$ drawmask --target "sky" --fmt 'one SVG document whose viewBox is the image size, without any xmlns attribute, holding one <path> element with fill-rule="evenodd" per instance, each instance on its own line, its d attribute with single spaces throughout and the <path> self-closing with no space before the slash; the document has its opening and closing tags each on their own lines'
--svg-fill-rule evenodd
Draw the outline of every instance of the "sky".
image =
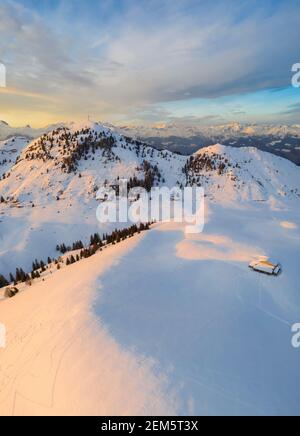
<svg viewBox="0 0 300 436">
<path fill-rule="evenodd" d="M 300 123 L 300 88 L 291 87 L 292 65 L 300 62 L 300 0 L 221 0 L 108 0 L 0 0 L 0 62 L 5 65 L 7 86 L 0 89 L 0 118 L 15 126 L 29 124 L 35 127 L 61 121 L 77 121 L 89 118 L 120 125 L 131 124 L 154 124 L 180 122 L 188 124 L 218 124 L 233 121 L 267 123 Z"/>
</svg>

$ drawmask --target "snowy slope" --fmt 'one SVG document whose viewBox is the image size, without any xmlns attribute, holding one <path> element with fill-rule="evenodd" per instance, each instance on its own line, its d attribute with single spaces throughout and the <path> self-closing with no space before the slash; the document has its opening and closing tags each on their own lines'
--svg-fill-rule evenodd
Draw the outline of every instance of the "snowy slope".
<svg viewBox="0 0 300 436">
<path fill-rule="evenodd" d="M 128 415 L 173 415 L 176 411 L 173 399 L 166 395 L 164 378 L 152 370 L 152 362 L 137 358 L 132 352 L 122 349 L 91 314 L 90 307 L 97 279 L 109 268 L 115 267 L 121 257 L 131 252 L 139 238 L 135 237 L 79 263 L 48 276 L 44 282 L 39 281 L 13 299 L 0 302 L 0 319 L 7 329 L 6 348 L 0 348 L 0 415 L 107 415 L 111 416 Z"/>
<path fill-rule="evenodd" d="M 18 136 L 19 137 L 12 137 L 9 139 L 0 142 L 0 180 L 4 174 L 8 173 L 15 163 L 17 158 L 25 147 L 29 142 L 29 141 L 26 137 L 22 137 Z"/>
<path fill-rule="evenodd" d="M 154 360 L 158 372 L 166 374 L 170 392 L 176 392 L 178 399 L 178 415 L 299 415 L 300 351 L 292 347 L 292 325 L 299 321 L 300 307 L 299 278 L 300 221 L 299 209 L 291 211 L 271 211 L 267 204 L 258 204 L 254 207 L 238 211 L 216 205 L 210 207 L 210 217 L 201 235 L 186 236 L 180 227 L 164 225 L 147 233 L 133 253 L 120 261 L 117 273 L 111 268 L 99 281 L 99 293 L 94 309 L 101 322 L 124 349 L 134 350 L 137 356 Z M 252 272 L 248 267 L 249 261 L 259 255 L 271 256 L 282 262 L 283 272 L 280 277 L 270 277 Z M 290 221 L 290 227 L 283 225 L 286 220 Z"/>
<path fill-rule="evenodd" d="M 291 326 L 299 321 L 300 303 L 298 272 L 298 258 L 300 239 L 299 209 L 274 211 L 266 204 L 257 204 L 242 211 L 209 204 L 210 211 L 203 235 L 186 236 L 181 225 L 159 225 L 145 235 L 111 247 L 92 257 L 48 275 L 43 282 L 39 280 L 11 300 L 0 301 L 0 319 L 8 326 L 7 347 L 0 351 L 1 360 L 0 377 L 0 414 L 168 415 L 299 415 L 299 351 L 291 346 Z M 283 264 L 283 274 L 277 278 L 260 275 L 248 270 L 248 260 L 262 254 L 277 257 Z"/>
</svg>

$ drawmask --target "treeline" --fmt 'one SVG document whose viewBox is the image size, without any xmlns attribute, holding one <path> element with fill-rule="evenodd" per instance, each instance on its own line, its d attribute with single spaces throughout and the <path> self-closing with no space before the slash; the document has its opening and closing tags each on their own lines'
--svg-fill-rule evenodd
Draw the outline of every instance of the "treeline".
<svg viewBox="0 0 300 436">
<path fill-rule="evenodd" d="M 76 251 L 80 250 L 80 252 L 75 255 L 73 254 L 66 259 L 66 264 L 67 266 L 84 259 L 91 257 L 106 246 L 116 244 L 128 238 L 132 237 L 136 234 L 150 229 L 150 223 L 142 224 L 132 226 L 121 230 L 116 230 L 109 234 L 105 234 L 101 237 L 98 232 L 90 236 L 90 245 L 86 248 L 81 240 L 75 241 L 71 246 L 67 246 L 64 244 L 57 245 L 57 251 L 63 254 L 67 253 L 69 251 Z M 47 265 L 44 261 L 35 260 L 32 264 L 32 269 L 31 273 L 27 273 L 21 268 L 16 268 L 15 274 L 9 273 L 9 280 L 0 273 L 0 288 L 13 284 L 15 285 L 26 282 L 30 285 L 32 280 L 40 278 L 42 273 L 46 271 L 50 265 L 54 263 L 59 270 L 61 267 L 61 263 L 65 263 L 60 257 L 57 259 L 52 259 L 48 257 Z"/>
<path fill-rule="evenodd" d="M 99 132 L 88 128 L 79 130 L 72 133 L 69 129 L 63 128 L 59 128 L 51 133 L 45 134 L 33 144 L 26 154 L 26 160 L 32 160 L 36 159 L 45 161 L 54 160 L 56 165 L 58 165 L 60 160 L 58 156 L 52 153 L 53 147 L 58 147 L 62 161 L 61 169 L 67 173 L 76 172 L 78 162 L 83 159 L 86 160 L 91 157 L 93 159 L 92 155 L 96 153 L 97 150 L 103 150 L 103 153 L 107 153 L 107 156 L 113 160 L 118 158 L 112 153 L 112 149 L 117 142 L 111 133 Z"/>
<path fill-rule="evenodd" d="M 42 260 L 40 261 L 35 260 L 32 265 L 32 269 L 31 273 L 27 273 L 21 268 L 16 268 L 15 274 L 11 273 L 9 275 L 9 280 L 8 280 L 2 275 L 0 275 L 0 288 L 7 286 L 12 283 L 15 285 L 19 283 L 29 282 L 34 279 L 39 278 L 40 278 L 41 274 L 42 273 L 46 271 L 47 267 L 45 263 Z M 56 260 L 48 258 L 48 264 L 50 264 Z"/>
<path fill-rule="evenodd" d="M 70 251 L 82 250 L 82 252 L 89 250 L 94 247 L 98 249 L 110 244 L 114 244 L 133 236 L 137 233 L 141 233 L 143 231 L 150 230 L 150 223 L 140 223 L 142 224 L 132 226 L 124 229 L 116 230 L 109 234 L 105 234 L 101 237 L 99 233 L 95 233 L 89 237 L 90 242 L 89 246 L 86 248 L 81 240 L 74 242 L 70 247 L 65 244 L 59 244 L 56 248 L 59 253 L 64 254 Z"/>
<path fill-rule="evenodd" d="M 118 244 L 122 241 L 132 237 L 136 234 L 150 229 L 150 223 L 145 224 L 141 223 L 140 225 L 134 225 L 128 228 L 116 230 L 110 234 L 104 234 L 102 239 L 98 233 L 93 234 L 90 238 L 90 246 L 81 250 L 76 256 L 72 255 L 66 259 L 66 265 L 70 265 L 83 259 L 89 258 L 95 254 L 100 250 L 101 251 L 105 246 Z"/>
<path fill-rule="evenodd" d="M 9 284 L 7 280 L 4 276 L 0 274 L 0 288 L 1 288 L 8 285 Z"/>
<path fill-rule="evenodd" d="M 73 251 L 85 248 L 82 242 L 83 241 L 77 241 L 73 243 L 72 246 L 67 246 L 63 243 L 64 244 L 57 245 L 56 250 L 62 254 L 65 254 L 66 252 Z"/>
</svg>

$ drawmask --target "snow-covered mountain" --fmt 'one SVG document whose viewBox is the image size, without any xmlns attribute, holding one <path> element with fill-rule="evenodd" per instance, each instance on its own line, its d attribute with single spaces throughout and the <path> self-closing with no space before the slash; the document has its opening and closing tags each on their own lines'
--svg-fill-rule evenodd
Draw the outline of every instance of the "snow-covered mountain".
<svg viewBox="0 0 300 436">
<path fill-rule="evenodd" d="M 12 163 L 9 168 L 2 172 L 1 193 L 9 202 L 18 200 L 23 206 L 34 203 L 37 205 L 45 202 L 45 197 L 49 200 L 80 198 L 88 200 L 95 197 L 98 188 L 107 184 L 116 184 L 119 178 L 135 178 L 143 182 L 147 177 L 155 184 L 165 184 L 170 186 L 183 181 L 182 168 L 186 159 L 168 151 L 159 151 L 145 144 L 122 136 L 116 132 L 98 123 L 89 124 L 73 124 L 67 127 L 60 127 L 31 142 L 23 148 L 24 141 L 21 137 L 17 142 L 20 153 L 16 162 Z M 8 142 L 6 148 L 12 147 L 11 142 Z"/>
<path fill-rule="evenodd" d="M 195 184 L 204 187 L 206 193 L 211 199 L 222 203 L 227 202 L 235 202 L 238 204 L 244 201 L 253 201 L 257 202 L 264 201 L 289 199 L 300 200 L 300 172 L 298 167 L 287 160 L 259 150 L 255 148 L 240 148 L 226 147 L 218 144 L 200 150 L 189 158 L 185 170 L 187 177 L 187 183 L 191 185 Z"/>
<path fill-rule="evenodd" d="M 79 239 L 85 239 L 99 227 L 96 217 L 97 202 L 96 193 L 100 187 L 107 185 L 116 185 L 119 179 L 126 178 L 131 186 L 143 186 L 149 189 L 153 186 L 174 186 L 198 185 L 204 187 L 207 199 L 216 202 L 239 205 L 245 202 L 255 203 L 259 202 L 280 203 L 290 201 L 299 202 L 300 173 L 299 168 L 287 160 L 272 155 L 253 148 L 234 148 L 217 145 L 205 148 L 190 157 L 183 156 L 164 150 L 160 151 L 142 142 L 125 137 L 116 130 L 98 123 L 71 124 L 59 127 L 30 142 L 25 138 L 13 138 L 1 143 L 0 156 L 4 156 L 0 164 L 0 189 L 2 200 L 0 207 L 1 230 L 0 273 L 6 273 L 19 265 L 29 269 L 33 259 L 54 256 L 56 245 L 63 242 L 71 243 Z"/>
<path fill-rule="evenodd" d="M 120 129 L 123 132 L 127 132 L 127 134 L 141 138 L 152 137 L 159 137 L 166 138 L 174 136 L 182 137 L 186 138 L 196 136 L 201 136 L 213 138 L 221 137 L 225 139 L 244 136 L 275 136 L 284 137 L 287 135 L 293 135 L 300 137 L 300 124 L 288 125 L 280 125 L 276 124 L 272 125 L 266 124 L 244 123 L 244 124 L 236 122 L 234 123 L 216 125 L 195 125 L 179 123 L 172 123 L 160 124 L 149 126 L 121 126 Z"/>
<path fill-rule="evenodd" d="M 195 184 L 205 187 L 210 196 L 218 198 L 217 191 L 230 187 L 231 193 L 227 192 L 227 200 L 236 199 L 234 192 L 251 200 L 267 200 L 270 196 L 294 198 L 299 195 L 299 171 L 297 167 L 285 159 L 280 158 L 253 148 L 236 148 L 217 145 L 204 148 L 188 158 L 165 150 L 160 151 L 144 143 L 121 135 L 113 129 L 98 123 L 88 124 L 73 124 L 55 129 L 30 142 L 26 138 L 18 137 L 0 143 L 0 152 L 4 159 L 0 162 L 1 192 L 8 204 L 17 201 L 23 207 L 44 204 L 46 197 L 48 202 L 66 199 L 79 198 L 86 201 L 94 199 L 98 188 L 105 185 L 116 185 L 120 178 L 134 179 L 139 182 L 144 182 L 148 178 L 151 185 L 182 186 Z"/>
<path fill-rule="evenodd" d="M 106 126 L 119 134 L 126 136 L 145 142 L 158 149 L 167 149 L 171 151 L 186 155 L 190 155 L 202 148 L 213 144 L 220 143 L 227 146 L 240 147 L 255 147 L 263 151 L 267 151 L 290 160 L 300 166 L 300 124 L 291 125 L 245 124 L 235 122 L 221 125 L 212 125 L 204 126 L 179 123 L 159 124 L 151 126 L 122 126 L 117 128 L 110 124 Z M 17 137 L 24 137 L 32 140 L 52 131 L 59 128 L 76 126 L 77 123 L 59 123 L 41 128 L 35 129 L 29 126 L 21 127 L 12 127 L 4 121 L 0 121 L 0 141 Z"/>
</svg>

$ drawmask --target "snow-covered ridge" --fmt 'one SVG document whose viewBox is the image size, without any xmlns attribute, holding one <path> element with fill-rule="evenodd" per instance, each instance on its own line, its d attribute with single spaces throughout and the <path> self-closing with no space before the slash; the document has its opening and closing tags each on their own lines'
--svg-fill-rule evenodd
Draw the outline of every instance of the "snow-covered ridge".
<svg viewBox="0 0 300 436">
<path fill-rule="evenodd" d="M 252 147 L 241 148 L 239 149 L 217 144 L 203 149 L 202 149 L 188 159 L 185 169 L 188 185 L 196 184 L 204 187 L 207 195 L 214 200 L 221 202 L 262 201 L 267 201 L 273 198 L 282 200 L 287 199 L 300 200 L 300 172 L 298 167 L 287 160 L 259 150 Z"/>
</svg>

